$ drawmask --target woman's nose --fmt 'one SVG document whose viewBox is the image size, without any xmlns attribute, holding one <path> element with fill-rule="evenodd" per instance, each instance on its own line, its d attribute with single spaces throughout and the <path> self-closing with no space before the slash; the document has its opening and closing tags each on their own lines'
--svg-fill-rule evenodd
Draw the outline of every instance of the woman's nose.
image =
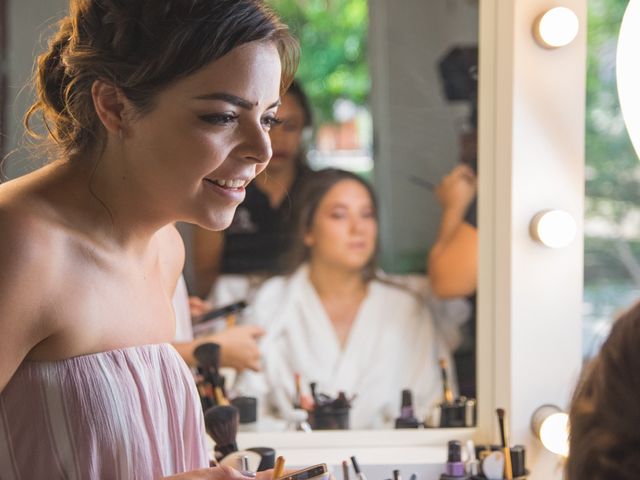
<svg viewBox="0 0 640 480">
<path fill-rule="evenodd" d="M 355 217 L 351 219 L 351 229 L 352 231 L 357 233 L 363 230 L 364 225 L 365 223 L 362 219 L 358 217 Z"/>
<path fill-rule="evenodd" d="M 265 163 L 269 161 L 272 155 L 272 151 L 271 140 L 268 132 L 260 125 L 256 126 L 253 125 L 246 127 L 244 134 L 245 135 L 242 154 L 245 158 L 257 163 Z"/>
</svg>

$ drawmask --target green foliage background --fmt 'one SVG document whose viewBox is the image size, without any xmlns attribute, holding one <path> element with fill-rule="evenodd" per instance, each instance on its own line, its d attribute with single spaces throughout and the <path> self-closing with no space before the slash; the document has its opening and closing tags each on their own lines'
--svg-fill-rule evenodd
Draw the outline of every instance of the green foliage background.
<svg viewBox="0 0 640 480">
<path fill-rule="evenodd" d="M 289 26 L 301 44 L 301 62 L 297 77 L 301 82 L 309 97 L 316 115 L 315 125 L 333 120 L 333 105 L 338 98 L 349 99 L 357 105 L 366 105 L 370 89 L 370 80 L 367 59 L 367 45 L 368 15 L 367 0 L 268 0 L 271 5 Z"/>
<path fill-rule="evenodd" d="M 587 103 L 586 132 L 586 218 L 603 217 L 618 225 L 628 221 L 630 215 L 640 207 L 639 161 L 625 129 L 617 95 L 615 69 L 615 54 L 620 25 L 628 0 L 589 0 Z M 585 284 L 607 281 L 628 281 L 627 268 L 615 254 L 614 240 L 594 237 L 585 237 Z M 638 252 L 637 242 L 628 242 L 631 251 Z"/>
</svg>

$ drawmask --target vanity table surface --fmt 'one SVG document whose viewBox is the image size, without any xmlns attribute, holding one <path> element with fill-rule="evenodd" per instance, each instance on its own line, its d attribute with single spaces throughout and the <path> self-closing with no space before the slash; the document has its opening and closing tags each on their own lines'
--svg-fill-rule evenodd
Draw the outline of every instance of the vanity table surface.
<svg viewBox="0 0 640 480">
<path fill-rule="evenodd" d="M 300 432 L 282 432 L 277 434 L 257 432 L 239 432 L 237 442 L 240 449 L 263 446 L 274 448 L 277 455 L 285 456 L 287 468 L 297 469 L 319 463 L 326 463 L 336 480 L 343 479 L 341 463 L 354 455 L 369 480 L 381 480 L 393 477 L 393 469 L 399 469 L 403 480 L 409 480 L 410 476 L 415 473 L 418 480 L 436 480 L 443 471 L 447 456 L 447 441 L 456 439 L 465 442 L 473 437 L 476 431 L 472 427 L 471 428 L 449 429 L 366 431 L 316 431 L 311 434 Z M 351 478 L 355 478 L 350 462 Z M 208 439 L 212 450 L 214 444 Z"/>
</svg>

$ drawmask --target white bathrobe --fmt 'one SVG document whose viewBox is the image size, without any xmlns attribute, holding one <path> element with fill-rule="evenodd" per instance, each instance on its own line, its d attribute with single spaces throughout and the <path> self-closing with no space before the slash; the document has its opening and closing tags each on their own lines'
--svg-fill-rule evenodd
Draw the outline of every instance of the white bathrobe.
<svg viewBox="0 0 640 480">
<path fill-rule="evenodd" d="M 334 329 L 314 288 L 308 279 L 308 266 L 303 266 L 289 277 L 276 277 L 269 280 L 259 289 L 246 317 L 250 322 L 262 325 L 267 332 L 261 343 L 263 358 L 263 372 L 258 374 L 248 372 L 242 375 L 237 387 L 239 393 L 257 396 L 266 408 L 280 417 L 288 418 L 291 413 L 294 394 L 294 372 L 301 374 L 303 392 L 309 393 L 309 382 L 317 382 L 317 392 L 335 396 L 341 390 L 349 396 L 356 395 L 350 414 L 350 428 L 357 429 L 391 427 L 395 418 L 399 415 L 402 389 L 408 388 L 413 391 L 417 417 L 425 417 L 428 408 L 442 398 L 442 386 L 438 360 L 443 357 L 452 366 L 449 349 L 435 327 L 429 310 L 419 297 L 404 289 L 375 280 L 369 283 L 367 296 L 361 305 L 345 345 L 341 347 Z M 455 380 L 450 367 L 449 376 L 455 392 Z"/>
</svg>

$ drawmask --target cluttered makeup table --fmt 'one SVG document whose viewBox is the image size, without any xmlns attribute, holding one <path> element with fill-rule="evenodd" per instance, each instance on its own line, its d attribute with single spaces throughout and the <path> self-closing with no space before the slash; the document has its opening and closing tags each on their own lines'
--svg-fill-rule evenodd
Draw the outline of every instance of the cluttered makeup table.
<svg viewBox="0 0 640 480">
<path fill-rule="evenodd" d="M 401 478 L 409 480 L 414 473 L 417 480 L 427 480 L 438 479 L 443 470 L 447 457 L 447 441 L 454 439 L 465 441 L 474 435 L 475 428 L 452 428 L 450 429 L 434 429 L 427 432 L 387 430 L 377 431 L 316 431 L 310 434 L 302 432 L 265 433 L 259 432 L 238 432 L 237 442 L 240 449 L 265 446 L 275 449 L 277 454 L 286 458 L 287 468 L 297 469 L 325 462 L 336 480 L 343 479 L 342 464 L 352 456 L 356 457 L 362 471 L 368 479 L 380 479 L 393 478 L 393 470 L 400 470 Z M 213 442 L 209 439 L 210 452 L 213 450 Z"/>
</svg>

